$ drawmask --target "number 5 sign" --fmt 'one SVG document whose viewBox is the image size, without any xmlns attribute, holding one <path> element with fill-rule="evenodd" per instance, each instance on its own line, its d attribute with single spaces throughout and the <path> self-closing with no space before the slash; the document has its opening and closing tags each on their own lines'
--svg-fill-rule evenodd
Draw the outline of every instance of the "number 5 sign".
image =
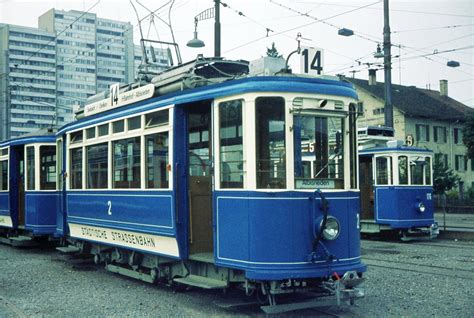
<svg viewBox="0 0 474 318">
<path fill-rule="evenodd" d="M 318 48 L 308 47 L 301 46 L 301 56 L 300 63 L 301 73 L 305 74 L 314 75 L 321 75 L 323 71 L 323 50 Z"/>
</svg>

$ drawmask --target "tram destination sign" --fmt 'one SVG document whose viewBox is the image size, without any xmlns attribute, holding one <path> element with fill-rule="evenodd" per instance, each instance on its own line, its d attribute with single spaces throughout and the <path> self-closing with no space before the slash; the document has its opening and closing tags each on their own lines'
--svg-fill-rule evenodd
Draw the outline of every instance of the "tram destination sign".
<svg viewBox="0 0 474 318">
<path fill-rule="evenodd" d="M 109 98 L 100 101 L 85 105 L 84 110 L 84 116 L 89 116 L 106 111 L 116 107 L 120 107 L 150 98 L 153 96 L 155 88 L 153 84 L 149 84 L 126 92 L 120 93 L 119 90 L 119 84 L 115 84 L 110 86 L 110 94 Z"/>
</svg>

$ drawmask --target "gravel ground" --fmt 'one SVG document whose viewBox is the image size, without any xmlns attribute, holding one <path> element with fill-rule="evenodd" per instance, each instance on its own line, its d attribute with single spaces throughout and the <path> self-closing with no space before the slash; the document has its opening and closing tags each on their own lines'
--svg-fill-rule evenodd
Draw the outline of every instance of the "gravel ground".
<svg viewBox="0 0 474 318">
<path fill-rule="evenodd" d="M 88 263 L 82 264 L 65 260 L 52 248 L 18 249 L 0 244 L 0 317 L 82 317 L 87 316 L 116 317 L 207 316 L 262 316 L 258 307 L 223 309 L 214 305 L 213 301 L 223 301 L 236 295 L 224 295 L 220 292 L 193 289 L 183 293 L 175 293 L 167 286 L 155 286 L 110 273 L 101 268 Z M 289 315 L 332 317 L 336 316 L 349 317 L 400 317 L 474 317 L 474 242 L 441 241 L 402 243 L 363 240 L 362 245 L 363 256 L 369 267 L 364 285 L 366 297 L 350 308 L 326 308 L 322 311 L 308 310 L 296 312 Z"/>
</svg>

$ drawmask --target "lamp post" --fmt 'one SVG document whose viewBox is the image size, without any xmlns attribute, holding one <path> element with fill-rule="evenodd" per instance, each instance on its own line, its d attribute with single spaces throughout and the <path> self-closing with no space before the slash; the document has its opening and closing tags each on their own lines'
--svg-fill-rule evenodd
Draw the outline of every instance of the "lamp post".
<svg viewBox="0 0 474 318">
<path fill-rule="evenodd" d="M 202 40 L 198 39 L 197 33 L 197 29 L 198 21 L 214 18 L 215 19 L 214 28 L 214 57 L 220 57 L 221 53 L 221 37 L 220 14 L 220 0 L 214 0 L 214 8 L 209 8 L 196 15 L 194 19 L 195 27 L 194 36 L 192 40 L 188 41 L 187 46 L 195 48 L 204 47 L 205 43 Z"/>
</svg>

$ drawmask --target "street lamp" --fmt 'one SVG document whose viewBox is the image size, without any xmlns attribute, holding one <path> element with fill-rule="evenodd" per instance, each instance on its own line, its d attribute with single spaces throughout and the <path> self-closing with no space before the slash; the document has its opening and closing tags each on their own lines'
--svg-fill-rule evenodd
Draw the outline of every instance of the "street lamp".
<svg viewBox="0 0 474 318">
<path fill-rule="evenodd" d="M 214 0 L 215 5 L 213 8 L 209 8 L 196 15 L 194 19 L 195 25 L 194 38 L 188 42 L 186 46 L 195 48 L 204 47 L 205 45 L 203 41 L 197 38 L 197 27 L 198 21 L 206 20 L 213 18 L 215 19 L 214 36 L 215 41 L 215 54 L 214 52 L 215 57 L 220 57 L 221 53 L 220 47 L 221 45 L 221 39 L 220 16 L 220 0 Z"/>
</svg>

